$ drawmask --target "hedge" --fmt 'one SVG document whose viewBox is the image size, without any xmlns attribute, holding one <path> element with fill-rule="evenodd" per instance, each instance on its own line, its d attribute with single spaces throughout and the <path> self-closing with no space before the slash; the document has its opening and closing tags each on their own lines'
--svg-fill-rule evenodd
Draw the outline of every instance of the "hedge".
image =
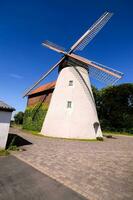
<svg viewBox="0 0 133 200">
<path fill-rule="evenodd" d="M 23 129 L 31 130 L 35 131 L 39 131 L 40 133 L 43 123 L 44 119 L 46 115 L 48 108 L 48 107 L 40 103 L 39 102 L 36 106 L 32 107 L 27 107 L 27 109 L 25 111 L 23 121 Z"/>
</svg>

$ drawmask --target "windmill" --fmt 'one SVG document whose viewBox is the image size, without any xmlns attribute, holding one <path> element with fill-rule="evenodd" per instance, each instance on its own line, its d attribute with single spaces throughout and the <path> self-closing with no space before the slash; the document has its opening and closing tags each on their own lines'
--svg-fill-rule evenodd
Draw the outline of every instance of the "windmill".
<svg viewBox="0 0 133 200">
<path fill-rule="evenodd" d="M 40 78 L 24 95 L 25 96 L 55 69 L 59 66 L 58 70 L 59 74 L 53 94 L 51 100 L 48 111 L 43 124 L 41 132 L 43 134 L 49 136 L 65 138 L 75 138 L 94 139 L 97 137 L 102 137 L 102 134 L 98 118 L 94 99 L 91 87 L 89 76 L 91 76 L 96 79 L 110 85 L 112 85 L 122 78 L 123 73 L 82 57 L 74 53 L 74 52 L 79 50 L 83 50 L 102 28 L 106 24 L 113 14 L 106 11 L 77 41 L 70 49 L 69 51 L 65 51 L 63 48 L 58 46 L 51 42 L 47 41 L 43 42 L 42 45 L 51 49 L 59 53 L 63 54 L 63 57 L 53 66 L 49 70 L 49 71 Z"/>
</svg>

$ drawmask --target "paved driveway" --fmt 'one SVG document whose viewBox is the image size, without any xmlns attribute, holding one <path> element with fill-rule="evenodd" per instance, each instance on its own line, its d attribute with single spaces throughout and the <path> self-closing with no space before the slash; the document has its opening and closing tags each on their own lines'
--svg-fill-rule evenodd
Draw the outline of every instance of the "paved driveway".
<svg viewBox="0 0 133 200">
<path fill-rule="evenodd" d="M 87 198 L 93 200 L 133 200 L 133 137 L 125 136 L 117 136 L 116 139 L 107 139 L 103 142 L 89 142 L 71 141 L 59 139 L 53 139 L 35 136 L 13 129 L 11 131 L 17 134 L 31 142 L 33 144 L 25 146 L 28 151 L 20 152 L 16 153 L 15 156 L 24 161 L 28 163 L 38 169 L 42 172 L 71 188 L 77 192 L 83 195 Z"/>
<path fill-rule="evenodd" d="M 12 156 L 8 156 L 10 157 L 1 157 L 0 160 L 0 200 L 85 200 L 85 198 L 68 188 L 58 182 L 43 174 L 38 171 L 32 167 Z"/>
</svg>

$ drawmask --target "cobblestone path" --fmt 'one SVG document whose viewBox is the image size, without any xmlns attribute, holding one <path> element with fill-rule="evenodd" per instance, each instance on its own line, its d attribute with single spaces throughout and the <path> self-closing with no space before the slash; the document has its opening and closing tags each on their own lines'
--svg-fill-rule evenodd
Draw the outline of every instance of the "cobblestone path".
<svg viewBox="0 0 133 200">
<path fill-rule="evenodd" d="M 26 162 L 39 170 L 44 173 L 60 182 L 82 195 L 88 199 L 93 200 L 133 200 L 133 137 L 129 136 L 118 136 L 114 139 L 105 139 L 104 142 L 91 142 L 77 141 L 58 139 L 35 136 L 25 133 L 20 130 L 13 128 L 9 131 L 16 134 L 26 139 L 32 143 L 32 145 L 28 145 L 24 147 L 28 151 L 18 152 L 13 154 L 18 158 Z"/>
</svg>

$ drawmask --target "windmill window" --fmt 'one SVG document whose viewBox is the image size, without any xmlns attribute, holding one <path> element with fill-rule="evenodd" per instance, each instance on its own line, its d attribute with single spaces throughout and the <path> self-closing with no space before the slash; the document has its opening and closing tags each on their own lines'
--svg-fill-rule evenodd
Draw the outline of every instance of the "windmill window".
<svg viewBox="0 0 133 200">
<path fill-rule="evenodd" d="M 72 106 L 72 102 L 71 101 L 67 101 L 67 108 L 71 108 Z"/>
<path fill-rule="evenodd" d="M 73 80 L 70 80 L 69 82 L 69 86 L 73 86 Z"/>
</svg>

